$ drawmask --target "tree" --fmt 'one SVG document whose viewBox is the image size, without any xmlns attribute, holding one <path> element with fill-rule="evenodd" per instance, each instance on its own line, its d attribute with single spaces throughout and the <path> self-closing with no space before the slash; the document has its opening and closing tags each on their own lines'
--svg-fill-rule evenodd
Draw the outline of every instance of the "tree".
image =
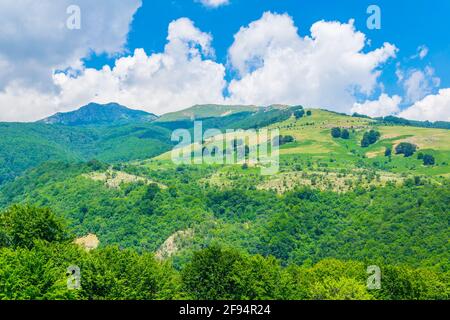
<svg viewBox="0 0 450 320">
<path fill-rule="evenodd" d="M 158 193 L 160 192 L 160 190 L 159 186 L 155 183 L 150 183 L 146 188 L 146 190 L 144 195 L 143 200 L 146 200 L 153 201 Z"/>
<path fill-rule="evenodd" d="M 361 142 L 361 147 L 366 148 L 370 146 L 370 142 L 368 137 L 365 133 Z"/>
<path fill-rule="evenodd" d="M 13 206 L 0 214 L 0 247 L 9 247 L 18 248 L 16 247 L 30 248 L 34 246 L 35 242 L 39 240 L 48 242 L 63 241 L 68 239 L 67 233 L 62 221 L 58 218 L 48 209 L 44 208 L 42 209 L 29 206 Z"/>
<path fill-rule="evenodd" d="M 381 136 L 379 132 L 374 130 L 371 130 L 365 133 L 361 142 L 361 146 L 364 148 L 365 148 L 377 142 L 380 137 Z"/>
<path fill-rule="evenodd" d="M 308 110 L 306 113 L 307 116 L 312 116 L 312 111 Z"/>
<path fill-rule="evenodd" d="M 184 288 L 190 296 L 190 298 L 204 300 L 232 299 L 236 297 L 233 269 L 235 264 L 242 261 L 242 257 L 236 250 L 230 249 L 224 249 L 218 246 L 213 246 L 195 253 L 190 263 L 185 268 L 182 273 L 182 279 Z"/>
<path fill-rule="evenodd" d="M 385 155 L 386 157 L 390 157 L 392 154 L 392 148 L 390 147 L 386 147 L 385 151 Z"/>
<path fill-rule="evenodd" d="M 344 139 L 348 139 L 350 138 L 350 134 L 348 129 L 343 129 L 341 134 L 341 138 Z"/>
<path fill-rule="evenodd" d="M 298 109 L 300 110 L 296 110 L 294 113 L 294 115 L 297 120 L 301 118 L 305 115 L 305 111 L 302 109 Z"/>
<path fill-rule="evenodd" d="M 280 145 L 281 145 L 294 142 L 294 140 L 295 140 L 293 136 L 287 135 L 285 136 L 280 136 Z"/>
<path fill-rule="evenodd" d="M 417 148 L 417 146 L 413 144 L 407 142 L 403 142 L 398 145 L 397 146 L 395 150 L 396 150 L 396 154 L 402 154 L 406 157 L 410 157 L 411 156 L 416 152 Z"/>
<path fill-rule="evenodd" d="M 434 156 L 429 154 L 425 154 L 424 156 L 423 154 L 423 161 L 424 165 L 429 166 L 431 166 L 435 164 L 435 160 Z"/>
<path fill-rule="evenodd" d="M 295 141 L 294 137 L 293 137 L 289 135 L 284 136 L 280 135 L 280 136 L 275 137 L 272 142 L 273 146 L 280 146 L 285 144 L 294 142 Z"/>
<path fill-rule="evenodd" d="M 341 129 L 342 128 L 336 127 L 335 127 L 331 129 L 331 134 L 333 138 L 340 138 L 342 134 Z"/>
<path fill-rule="evenodd" d="M 317 300 L 372 300 L 373 298 L 369 292 L 368 294 L 366 287 L 360 282 L 354 279 L 350 278 L 340 277 L 342 278 L 325 278 L 321 281 L 314 284 L 311 290 L 312 295 L 312 299 Z"/>
</svg>

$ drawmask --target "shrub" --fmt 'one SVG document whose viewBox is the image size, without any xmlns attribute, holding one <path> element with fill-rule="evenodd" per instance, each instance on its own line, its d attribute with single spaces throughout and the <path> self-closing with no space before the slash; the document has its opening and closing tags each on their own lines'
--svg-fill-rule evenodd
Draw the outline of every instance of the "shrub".
<svg viewBox="0 0 450 320">
<path fill-rule="evenodd" d="M 423 155 L 423 161 L 424 165 L 429 166 L 431 166 L 435 164 L 435 160 L 434 156 L 428 154 L 424 154 L 426 155 Z"/>
<path fill-rule="evenodd" d="M 361 146 L 365 148 L 377 142 L 380 137 L 381 136 L 379 132 L 374 130 L 371 130 L 365 133 L 361 142 Z"/>
<path fill-rule="evenodd" d="M 416 152 L 417 148 L 417 146 L 413 144 L 407 142 L 403 142 L 396 146 L 396 154 L 402 154 L 406 157 L 410 157 L 411 156 Z"/>
<path fill-rule="evenodd" d="M 333 138 L 340 138 L 342 134 L 341 129 L 342 128 L 336 127 L 335 127 L 331 129 L 331 134 Z"/>
<path fill-rule="evenodd" d="M 350 138 L 350 134 L 348 130 L 349 129 L 343 129 L 341 133 L 341 138 L 344 139 L 348 139 Z"/>
<path fill-rule="evenodd" d="M 385 151 L 385 155 L 386 157 L 390 157 L 392 154 L 392 149 L 391 147 L 387 147 Z"/>
</svg>

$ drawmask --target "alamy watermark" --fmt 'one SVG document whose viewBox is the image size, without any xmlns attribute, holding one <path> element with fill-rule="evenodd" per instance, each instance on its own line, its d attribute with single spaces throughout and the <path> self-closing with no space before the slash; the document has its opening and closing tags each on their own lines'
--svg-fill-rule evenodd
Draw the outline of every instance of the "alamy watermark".
<svg viewBox="0 0 450 320">
<path fill-rule="evenodd" d="M 203 123 L 200 121 L 195 121 L 193 130 L 181 129 L 175 130 L 172 135 L 172 141 L 179 144 L 172 150 L 171 157 L 172 161 L 177 165 L 184 164 L 218 164 L 241 165 L 260 167 L 262 175 L 272 175 L 278 173 L 279 169 L 279 129 L 250 129 L 246 130 L 238 129 L 228 129 L 224 132 L 218 129 L 209 129 L 203 132 Z"/>
<path fill-rule="evenodd" d="M 81 272 L 79 267 L 74 265 L 68 267 L 67 270 L 66 274 L 68 278 L 67 279 L 67 288 L 70 290 L 77 290 L 81 288 Z"/>
<path fill-rule="evenodd" d="M 70 30 L 80 30 L 81 28 L 81 8 L 77 5 L 70 5 L 66 10 L 68 17 L 66 21 L 66 27 Z"/>
<path fill-rule="evenodd" d="M 377 290 L 381 289 L 381 270 L 380 266 L 372 265 L 367 267 L 367 274 L 371 275 L 367 278 L 367 289 L 370 290 Z"/>
<path fill-rule="evenodd" d="M 381 28 L 381 8 L 377 5 L 370 5 L 367 9 L 367 14 L 371 15 L 367 18 L 367 28 L 370 30 L 380 30 Z"/>
</svg>

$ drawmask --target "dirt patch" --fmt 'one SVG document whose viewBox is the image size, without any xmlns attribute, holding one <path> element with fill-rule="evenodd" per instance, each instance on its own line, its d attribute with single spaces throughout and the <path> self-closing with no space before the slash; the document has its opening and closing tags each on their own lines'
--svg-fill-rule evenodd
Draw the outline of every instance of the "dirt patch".
<svg viewBox="0 0 450 320">
<path fill-rule="evenodd" d="M 314 189 L 325 190 L 331 190 L 337 192 L 347 192 L 353 189 L 356 185 L 375 186 L 382 186 L 389 182 L 398 183 L 402 181 L 402 178 L 395 174 L 382 172 L 358 172 L 355 169 L 353 173 L 323 172 L 290 172 L 279 174 L 262 183 L 257 186 L 257 189 L 264 190 L 274 190 L 280 194 L 302 186 L 310 187 Z"/>
<path fill-rule="evenodd" d="M 384 155 L 384 150 L 380 150 L 376 151 L 368 152 L 365 154 L 367 158 L 375 158 L 375 157 Z"/>
<path fill-rule="evenodd" d="M 175 254 L 186 245 L 186 242 L 193 237 L 194 233 L 192 229 L 179 231 L 170 236 L 161 246 L 156 253 L 155 256 L 157 259 L 162 260 L 169 258 Z"/>
<path fill-rule="evenodd" d="M 93 172 L 88 174 L 84 174 L 83 176 L 92 180 L 104 182 L 107 187 L 112 188 L 119 188 L 121 184 L 128 183 L 136 183 L 140 182 L 146 184 L 156 183 L 161 189 L 166 189 L 167 186 L 153 181 L 144 177 L 133 175 L 120 171 L 110 169 L 105 172 Z"/>
<path fill-rule="evenodd" d="M 98 238 L 95 234 L 88 234 L 88 235 L 84 237 L 78 238 L 74 241 L 74 243 L 82 247 L 87 251 L 89 251 L 97 248 L 100 242 Z"/>
</svg>

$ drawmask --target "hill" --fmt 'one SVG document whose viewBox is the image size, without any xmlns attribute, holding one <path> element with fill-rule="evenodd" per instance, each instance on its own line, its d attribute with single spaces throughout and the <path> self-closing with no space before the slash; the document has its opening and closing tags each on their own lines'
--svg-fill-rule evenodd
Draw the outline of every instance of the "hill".
<svg viewBox="0 0 450 320">
<path fill-rule="evenodd" d="M 39 123 L 52 124 L 58 124 L 70 126 L 93 125 L 105 125 L 120 124 L 134 122 L 151 122 L 158 118 L 156 115 L 139 110 L 133 110 L 115 103 L 111 103 L 103 105 L 94 103 L 91 103 L 82 107 L 75 111 L 64 113 L 59 113 L 39 121 Z"/>
<path fill-rule="evenodd" d="M 2 138 L 0 142 L 0 185 L 17 177 L 25 171 L 48 161 L 88 161 L 94 158 L 112 163 L 140 159 L 145 159 L 159 154 L 170 149 L 172 144 L 170 140 L 171 131 L 165 128 L 159 127 L 151 123 L 141 122 L 141 123 L 110 126 L 103 125 L 99 126 L 77 126 L 51 125 L 40 123 L 0 123 L 0 134 Z"/>
<path fill-rule="evenodd" d="M 160 122 L 186 121 L 197 120 L 206 118 L 217 117 L 223 117 L 231 115 L 236 113 L 247 112 L 256 112 L 261 108 L 257 106 L 224 105 L 219 105 L 209 104 L 207 105 L 196 105 L 186 109 L 176 112 L 165 114 L 160 117 L 157 121 Z"/>
<path fill-rule="evenodd" d="M 292 116 L 292 112 L 287 109 L 290 115 L 286 118 L 267 124 L 267 128 L 280 129 L 280 136 L 291 137 L 293 141 L 280 146 L 281 170 L 284 174 L 283 179 L 279 180 L 276 185 L 280 183 L 294 186 L 299 183 L 311 184 L 315 179 L 310 179 L 317 175 L 322 176 L 324 170 L 342 175 L 341 171 L 352 172 L 360 171 L 375 172 L 381 175 L 379 179 L 386 182 L 415 175 L 424 175 L 437 178 L 448 176 L 450 172 L 450 130 L 388 124 L 369 118 L 353 117 L 319 109 L 309 109 L 311 116 L 304 116 L 298 119 Z M 408 142 L 417 146 L 418 150 L 416 155 L 406 158 L 402 155 L 395 155 L 395 147 L 402 142 Z M 380 133 L 380 138 L 374 143 L 367 147 L 362 147 L 361 142 L 364 134 L 370 130 L 374 130 Z M 435 166 L 424 166 L 422 160 L 417 158 L 417 153 L 427 153 L 433 155 L 437 161 Z M 331 136 L 331 129 L 336 127 L 348 130 L 349 134 L 348 139 L 336 139 Z M 336 188 L 350 178 L 339 178 L 340 183 L 335 184 L 337 177 L 332 174 L 323 178 L 330 184 L 334 184 Z M 229 128 L 249 128 L 253 126 L 241 126 L 240 121 L 234 121 Z M 158 160 L 168 160 L 171 156 L 171 151 L 154 158 Z M 203 147 L 212 149 L 216 143 L 221 144 L 220 140 L 216 142 L 205 142 Z M 385 149 L 394 150 L 390 157 L 385 156 Z M 230 183 L 221 178 L 217 183 Z M 301 175 L 306 179 L 296 179 L 297 175 Z M 276 175 L 270 178 L 275 180 L 281 177 Z M 288 184 L 287 180 L 292 180 L 297 182 Z M 249 114 L 245 120 L 253 119 Z M 350 180 L 356 179 L 357 175 Z M 266 187 L 273 185 L 269 183 Z"/>
<path fill-rule="evenodd" d="M 301 294 L 287 297 L 318 298 L 318 286 L 345 279 L 347 288 L 366 293 L 366 266 L 375 265 L 382 267 L 385 294 L 377 299 L 446 297 L 450 260 L 448 219 L 450 190 L 450 130 L 397 125 L 373 119 L 348 116 L 324 110 L 293 107 L 271 107 L 203 119 L 204 128 L 232 129 L 243 128 L 276 128 L 280 130 L 280 169 L 275 175 L 263 176 L 257 163 L 226 165 L 219 164 L 177 165 L 170 160 L 172 130 L 178 128 L 192 129 L 193 120 L 111 125 L 72 126 L 39 124 L 0 124 L 0 133 L 6 138 L 0 142 L 1 159 L 5 159 L 3 170 L 13 168 L 13 178 L 6 179 L 0 187 L 0 213 L 27 224 L 0 223 L 0 234 L 19 234 L 18 243 L 26 239 L 22 226 L 29 224 L 29 229 L 38 230 L 31 218 L 39 211 L 10 206 L 18 204 L 50 209 L 64 220 L 73 239 L 94 235 L 99 242 L 99 247 L 88 252 L 78 250 L 97 261 L 102 253 L 111 260 L 110 267 L 129 254 L 136 258 L 157 256 L 157 265 L 173 267 L 185 276 L 202 249 L 219 246 L 235 250 L 231 257 L 251 254 L 255 262 L 242 265 L 245 274 L 251 266 L 266 275 L 271 266 L 279 265 L 295 275 L 295 288 L 305 288 Z M 7 278 L 12 277 L 20 264 L 11 258 L 16 256 L 33 269 L 40 270 L 39 262 L 20 259 L 25 250 L 2 247 L 0 236 L 0 264 Z M 58 244 L 45 244 L 31 252 L 48 248 L 54 255 L 45 255 L 44 263 L 61 261 L 61 255 L 67 255 L 61 266 L 61 275 L 74 260 L 73 248 L 64 249 Z M 395 153 L 395 147 L 403 142 L 414 144 L 418 149 L 411 157 Z M 198 269 L 223 261 L 216 258 L 222 249 L 205 249 L 211 260 L 198 262 Z M 418 153 L 433 155 L 434 165 L 425 165 Z M 361 143 L 370 131 L 375 138 L 368 146 Z M 306 278 L 315 272 L 321 275 L 311 286 Z M 206 138 L 200 146 L 210 149 L 216 142 Z M 95 277 L 92 288 L 101 288 L 102 277 Z M 358 265 L 358 278 L 345 266 Z M 223 273 L 235 279 L 238 271 L 234 268 Z M 338 128 L 347 134 L 333 137 L 331 132 Z M 135 271 L 125 271 L 120 276 L 128 280 Z M 259 283 L 265 288 L 268 280 L 251 280 L 250 284 Z M 324 281 L 322 267 L 333 274 Z M 25 279 L 30 275 L 27 268 L 18 278 Z M 87 267 L 77 257 L 76 262 L 84 271 Z M 196 279 L 201 271 L 196 270 L 191 276 Z M 343 269 L 335 276 L 338 265 Z M 123 263 L 132 268 L 136 263 Z M 95 297 L 103 297 L 104 290 Z M 196 286 L 191 292 L 199 292 Z"/>
</svg>

